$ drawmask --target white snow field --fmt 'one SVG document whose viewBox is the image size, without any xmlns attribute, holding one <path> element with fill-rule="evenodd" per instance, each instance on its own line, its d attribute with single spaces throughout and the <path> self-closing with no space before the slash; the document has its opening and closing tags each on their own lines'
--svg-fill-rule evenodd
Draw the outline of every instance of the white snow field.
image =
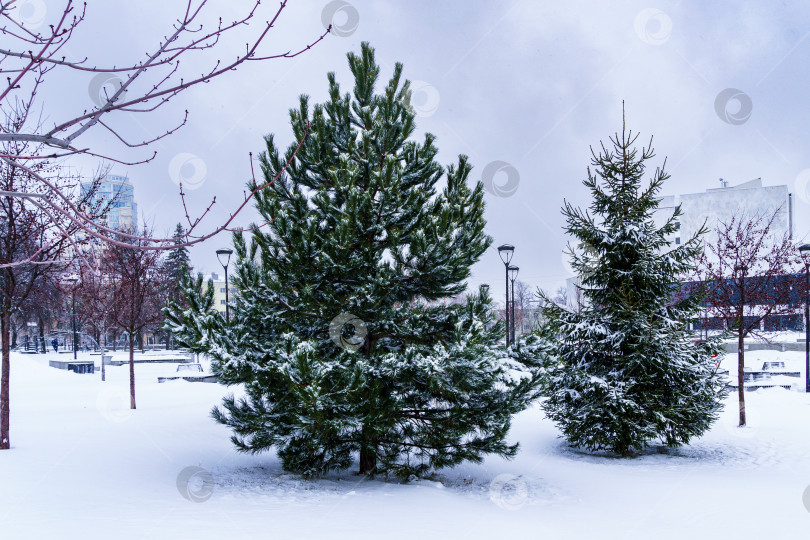
<svg viewBox="0 0 810 540">
<path fill-rule="evenodd" d="M 537 407 L 516 416 L 510 438 L 521 442 L 519 455 L 512 462 L 496 458 L 439 472 L 434 479 L 405 484 L 379 479 L 366 481 L 349 472 L 310 482 L 284 472 L 274 454 L 242 455 L 232 449 L 229 430 L 210 419 L 209 412 L 230 389 L 219 385 L 179 380 L 159 384 L 156 377 L 173 373 L 175 364 L 136 364 L 138 410 L 128 409 L 128 366 L 108 367 L 108 379 L 49 368 L 47 359 L 63 355 L 12 355 L 11 450 L 0 452 L 0 537 L 4 540 L 57 538 L 174 539 L 357 539 L 361 538 L 446 539 L 478 538 L 535 539 L 684 539 L 723 538 L 771 540 L 808 537 L 810 527 L 810 395 L 778 388 L 746 393 L 750 427 L 737 429 L 736 395 L 730 395 L 721 421 L 705 436 L 678 450 L 654 448 L 637 458 L 623 459 L 590 454 L 569 448 Z M 803 365 L 803 353 L 751 352 L 750 366 L 779 357 L 791 368 Z M 728 356 L 723 367 L 734 366 L 735 357 Z"/>
</svg>

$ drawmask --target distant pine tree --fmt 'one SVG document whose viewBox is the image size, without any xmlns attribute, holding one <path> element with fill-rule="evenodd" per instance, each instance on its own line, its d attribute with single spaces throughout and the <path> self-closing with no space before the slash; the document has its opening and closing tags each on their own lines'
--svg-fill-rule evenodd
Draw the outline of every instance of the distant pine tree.
<svg viewBox="0 0 810 540">
<path fill-rule="evenodd" d="M 171 301 L 180 306 L 186 306 L 187 304 L 183 288 L 184 284 L 188 283 L 191 276 L 192 269 L 188 249 L 182 245 L 186 236 L 186 232 L 181 223 L 178 223 L 173 236 L 175 248 L 171 249 L 165 259 L 163 269 L 166 282 L 167 302 Z M 164 327 L 165 334 L 164 339 L 167 348 L 173 348 L 173 342 L 171 333 Z"/>
<path fill-rule="evenodd" d="M 165 268 L 167 277 L 170 281 L 170 295 L 173 300 L 181 300 L 183 296 L 181 285 L 182 280 L 191 274 L 192 270 L 188 249 L 183 245 L 186 233 L 181 223 L 178 223 L 173 236 L 176 247 L 170 250 L 165 263 Z"/>
<path fill-rule="evenodd" d="M 657 227 L 652 217 L 661 200 L 656 196 L 669 175 L 660 167 L 646 186 L 641 186 L 646 162 L 655 156 L 650 144 L 639 153 L 633 146 L 637 137 L 624 129 L 611 138 L 611 149 L 603 144 L 598 155 L 595 151 L 585 184 L 594 197 L 588 213 L 566 202 L 563 211 L 567 221 L 566 232 L 577 239 L 580 249 L 572 252 L 572 265 L 580 279 L 583 305 L 577 313 L 548 300 L 544 308 L 548 332 L 557 338 L 550 342 L 554 361 L 548 373 L 548 397 L 542 407 L 571 443 L 591 450 L 606 449 L 625 455 L 644 449 L 650 440 L 657 439 L 670 446 L 678 446 L 705 432 L 715 420 L 726 392 L 711 356 L 721 351 L 719 338 L 696 345 L 688 323 L 698 317 L 700 296 L 676 297 L 679 279 L 692 269 L 700 253 L 702 231 L 675 248 L 670 237 L 677 230 L 680 207 L 662 227 Z"/>
<path fill-rule="evenodd" d="M 212 356 L 214 370 L 225 384 L 245 384 L 245 398 L 228 397 L 213 417 L 234 430 L 233 442 L 241 451 L 258 452 L 275 447 L 286 469 L 310 475 L 347 468 L 357 456 L 361 474 L 392 473 L 405 478 L 468 460 L 479 461 L 487 454 L 513 457 L 518 447 L 505 441 L 512 415 L 526 407 L 535 394 L 537 378 L 517 360 L 507 360 L 498 342 L 503 327 L 494 320 L 488 289 L 484 286 L 460 305 L 440 302 L 463 291 L 472 266 L 492 242 L 485 232 L 483 184 L 467 185 L 471 167 L 462 155 L 455 166 L 444 168 L 436 161 L 435 137 L 427 133 L 421 143 L 410 140 L 415 128 L 408 81 L 403 81 L 400 63 L 381 94 L 374 94 L 380 72 L 371 47 L 364 42 L 360 55 L 347 55 L 354 80 L 353 92 L 342 94 L 334 74 L 328 74 L 330 100 L 311 108 L 306 95 L 290 113 L 294 136 L 304 142 L 296 155 L 293 144 L 282 159 L 271 135 L 266 138 L 267 152 L 260 157 L 266 188 L 255 195 L 256 207 L 267 225 L 252 232 L 249 243 L 241 233 L 233 235 L 237 261 L 233 284 L 239 295 L 228 325 L 212 308 L 211 288 L 204 290 L 201 278 L 186 284 L 191 308 L 185 311 L 174 305 L 169 314 L 170 327 L 183 345 Z"/>
</svg>

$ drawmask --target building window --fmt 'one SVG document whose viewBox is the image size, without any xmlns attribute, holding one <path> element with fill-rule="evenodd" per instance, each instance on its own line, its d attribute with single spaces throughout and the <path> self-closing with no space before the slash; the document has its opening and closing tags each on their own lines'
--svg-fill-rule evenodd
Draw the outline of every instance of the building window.
<svg viewBox="0 0 810 540">
<path fill-rule="evenodd" d="M 225 293 L 225 288 L 223 287 L 224 288 L 220 288 L 220 293 Z"/>
<path fill-rule="evenodd" d="M 681 241 L 681 238 L 680 237 L 676 237 L 675 242 L 676 245 L 680 245 Z"/>
<path fill-rule="evenodd" d="M 222 305 L 226 304 L 225 303 L 225 300 L 221 300 L 220 303 Z"/>
</svg>

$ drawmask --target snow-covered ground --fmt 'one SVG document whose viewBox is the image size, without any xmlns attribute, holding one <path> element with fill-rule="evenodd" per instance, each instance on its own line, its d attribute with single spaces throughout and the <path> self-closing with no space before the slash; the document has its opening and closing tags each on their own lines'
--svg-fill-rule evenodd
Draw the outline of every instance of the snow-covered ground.
<svg viewBox="0 0 810 540">
<path fill-rule="evenodd" d="M 705 436 L 678 450 L 655 448 L 640 457 L 630 459 L 596 456 L 567 447 L 537 407 L 516 417 L 510 437 L 521 442 L 521 451 L 512 462 L 496 458 L 440 472 L 435 479 L 408 484 L 361 479 L 348 472 L 311 482 L 283 472 L 276 457 L 269 453 L 253 456 L 237 454 L 231 446 L 228 429 L 213 422 L 208 413 L 230 389 L 214 384 L 173 381 L 158 385 L 156 377 L 174 372 L 174 364 L 137 364 L 137 411 L 128 410 L 128 366 L 107 367 L 108 381 L 102 384 L 99 375 L 78 375 L 48 367 L 48 356 L 12 355 L 12 450 L 0 452 L 0 539 L 56 538 L 289 539 L 375 538 L 440 539 L 466 538 L 601 539 L 806 538 L 810 527 L 810 512 L 802 501 L 810 482 L 810 395 L 776 388 L 746 394 L 750 428 L 736 428 L 736 396 L 731 395 L 721 421 Z M 750 365 L 759 368 L 764 360 L 784 359 L 789 368 L 802 365 L 803 353 L 750 352 Z M 723 360 L 724 367 L 734 367 L 732 355 Z"/>
<path fill-rule="evenodd" d="M 787 331 L 769 332 L 764 332 L 760 333 L 756 336 L 749 335 L 745 340 L 746 344 L 753 343 L 763 343 L 767 342 L 772 343 L 804 343 L 805 335 L 805 331 L 799 331 Z M 725 342 L 736 343 L 737 341 L 737 337 L 732 333 Z M 713 331 L 709 334 L 714 335 L 717 333 Z"/>
</svg>

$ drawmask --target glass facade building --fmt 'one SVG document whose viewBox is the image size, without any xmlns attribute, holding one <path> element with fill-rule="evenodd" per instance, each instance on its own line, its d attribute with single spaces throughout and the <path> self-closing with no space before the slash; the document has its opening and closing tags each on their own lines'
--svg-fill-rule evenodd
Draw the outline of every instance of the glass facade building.
<svg viewBox="0 0 810 540">
<path fill-rule="evenodd" d="M 110 208 L 105 220 L 106 226 L 119 230 L 132 230 L 138 227 L 138 207 L 134 197 L 134 187 L 126 176 L 107 175 L 103 178 L 90 202 L 96 204 L 104 205 L 109 204 Z M 92 187 L 93 183 L 82 183 L 82 193 L 83 197 Z"/>
</svg>

